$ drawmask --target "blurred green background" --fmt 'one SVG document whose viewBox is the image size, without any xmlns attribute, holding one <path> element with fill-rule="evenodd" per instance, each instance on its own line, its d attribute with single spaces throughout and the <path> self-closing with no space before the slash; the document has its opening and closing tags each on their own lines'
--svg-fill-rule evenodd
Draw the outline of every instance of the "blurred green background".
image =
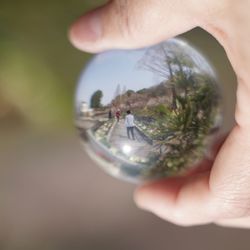
<svg viewBox="0 0 250 250">
<path fill-rule="evenodd" d="M 103 1 L 29 1 L 1 1 L 0 14 L 0 97 L 0 113 L 1 125 L 4 121 L 12 119 L 16 123 L 25 124 L 37 129 L 69 129 L 72 123 L 72 104 L 75 85 L 79 73 L 89 55 L 81 53 L 72 47 L 67 39 L 67 30 L 71 22 L 82 13 Z"/>
<path fill-rule="evenodd" d="M 68 41 L 67 34 L 68 27 L 81 14 L 105 1 L 82 1 L 78 0 L 68 1 L 33 1 L 29 0 L 17 1 L 0 0 L 0 165 L 0 249 L 82 249 L 86 250 L 139 249 L 149 250 L 156 249 L 204 249 L 249 249 L 249 240 L 248 231 L 233 229 L 224 229 L 212 225 L 192 228 L 182 228 L 172 225 L 136 208 L 132 200 L 134 186 L 114 179 L 101 171 L 82 151 L 73 126 L 73 97 L 78 76 L 90 56 L 73 48 Z M 234 122 L 233 116 L 235 101 L 236 79 L 224 51 L 215 39 L 201 29 L 195 29 L 182 36 L 205 54 L 216 69 L 223 93 L 225 113 L 224 131 L 229 130 Z"/>
</svg>

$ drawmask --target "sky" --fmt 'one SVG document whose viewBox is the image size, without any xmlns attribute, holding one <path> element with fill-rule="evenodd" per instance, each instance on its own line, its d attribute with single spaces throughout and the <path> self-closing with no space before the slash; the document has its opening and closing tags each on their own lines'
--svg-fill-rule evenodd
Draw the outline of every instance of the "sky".
<svg viewBox="0 0 250 250">
<path fill-rule="evenodd" d="M 90 98 L 95 91 L 100 90 L 103 92 L 102 104 L 105 105 L 110 103 L 114 97 L 118 84 L 122 91 L 125 85 L 127 91 L 131 89 L 135 91 L 145 88 L 147 88 L 160 83 L 163 79 L 148 71 L 138 68 L 138 61 L 142 58 L 146 51 L 146 49 L 139 49 L 137 50 L 117 50 L 105 52 L 94 56 L 82 73 L 80 77 L 76 94 L 76 105 L 84 101 L 85 102 L 90 103 Z M 213 70 L 205 58 L 198 52 L 185 42 L 171 38 L 170 42 L 178 42 L 180 46 L 182 46 L 199 66 L 203 70 L 214 75 Z"/>
<path fill-rule="evenodd" d="M 127 51 L 121 50 L 105 52 L 94 57 L 80 77 L 79 83 L 76 96 L 77 103 L 84 101 L 89 103 L 90 99 L 92 95 L 95 91 L 100 90 L 103 92 L 102 104 L 105 105 L 110 103 L 113 98 L 118 85 L 120 85 L 122 91 L 125 85 L 127 90 L 131 89 L 135 91 L 139 90 L 143 88 L 147 88 L 151 86 L 160 82 L 160 78 L 158 78 L 152 73 L 138 68 L 137 63 L 145 53 L 145 50 L 141 49 L 142 50 L 129 50 Z"/>
</svg>

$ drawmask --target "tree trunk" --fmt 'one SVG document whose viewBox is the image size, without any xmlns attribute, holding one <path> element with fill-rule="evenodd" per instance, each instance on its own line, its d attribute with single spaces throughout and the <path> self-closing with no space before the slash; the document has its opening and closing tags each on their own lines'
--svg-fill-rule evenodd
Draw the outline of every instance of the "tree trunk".
<svg viewBox="0 0 250 250">
<path fill-rule="evenodd" d="M 176 110 L 177 106 L 176 105 L 176 100 L 177 96 L 175 86 L 173 82 L 173 73 L 171 65 L 171 62 L 170 64 L 168 57 L 167 59 L 167 63 L 169 71 L 170 77 L 171 86 L 172 96 L 172 109 L 175 110 Z"/>
<path fill-rule="evenodd" d="M 177 96 L 176 91 L 174 84 L 171 84 L 172 98 L 172 109 L 175 110 L 177 109 L 176 100 Z"/>
</svg>

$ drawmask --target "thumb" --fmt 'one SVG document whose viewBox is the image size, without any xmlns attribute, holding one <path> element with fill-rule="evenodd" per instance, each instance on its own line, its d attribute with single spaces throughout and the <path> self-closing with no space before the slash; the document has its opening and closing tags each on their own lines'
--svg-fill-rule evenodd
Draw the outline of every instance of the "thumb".
<svg viewBox="0 0 250 250">
<path fill-rule="evenodd" d="M 196 17 L 198 16 L 193 13 L 194 5 L 193 1 L 159 0 L 138 0 L 134 1 L 124 0 L 117 0 L 113 1 L 109 1 L 107 4 L 92 11 L 79 18 L 71 27 L 69 35 L 71 42 L 79 49 L 90 52 L 97 52 L 113 48 L 134 48 L 146 46 L 159 42 L 170 37 L 172 37 L 189 30 L 197 26 Z"/>
</svg>

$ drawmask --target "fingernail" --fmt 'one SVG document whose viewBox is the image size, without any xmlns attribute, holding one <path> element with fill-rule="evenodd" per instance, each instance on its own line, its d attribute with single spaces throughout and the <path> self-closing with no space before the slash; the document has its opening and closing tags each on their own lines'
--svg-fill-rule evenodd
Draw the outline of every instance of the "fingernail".
<svg viewBox="0 0 250 250">
<path fill-rule="evenodd" d="M 77 46 L 77 47 L 81 47 L 85 45 L 85 44 L 89 44 L 97 41 L 102 35 L 102 28 L 101 23 L 100 10 L 96 10 L 94 11 L 89 13 L 79 19 L 72 27 L 70 31 L 70 38 L 73 44 Z"/>
</svg>

